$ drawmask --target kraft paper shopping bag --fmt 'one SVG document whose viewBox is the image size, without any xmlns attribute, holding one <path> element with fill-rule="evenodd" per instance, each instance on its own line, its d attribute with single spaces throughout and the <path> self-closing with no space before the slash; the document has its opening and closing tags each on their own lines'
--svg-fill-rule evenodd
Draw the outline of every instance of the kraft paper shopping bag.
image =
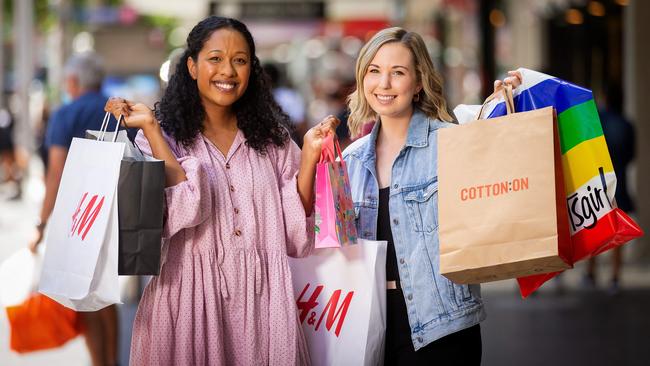
<svg viewBox="0 0 650 366">
<path fill-rule="evenodd" d="M 525 275 L 558 271 L 569 267 L 571 251 L 558 141 L 552 107 L 524 113 L 512 113 L 498 119 L 482 120 L 439 131 L 438 144 L 440 272 L 457 283 L 478 283 L 518 277 Z"/>
</svg>

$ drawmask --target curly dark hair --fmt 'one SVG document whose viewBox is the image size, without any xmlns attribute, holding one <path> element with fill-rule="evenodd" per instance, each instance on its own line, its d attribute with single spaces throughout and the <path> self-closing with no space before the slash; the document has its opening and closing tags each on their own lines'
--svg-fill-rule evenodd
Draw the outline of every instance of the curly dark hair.
<svg viewBox="0 0 650 366">
<path fill-rule="evenodd" d="M 255 51 L 255 45 L 251 34 L 244 24 L 234 19 L 215 16 L 210 16 L 197 24 L 188 35 L 186 48 L 179 61 L 160 102 L 155 104 L 155 114 L 165 132 L 186 147 L 190 146 L 198 134 L 204 130 L 205 110 L 202 104 L 196 80 L 191 77 L 187 65 L 188 58 L 197 59 L 198 54 L 214 31 L 225 28 L 237 31 L 246 39 L 251 55 L 251 71 L 247 88 L 242 96 L 232 106 L 236 116 L 238 128 L 242 130 L 246 139 L 246 144 L 260 153 L 264 154 L 268 145 L 282 146 L 288 141 L 292 127 L 287 116 L 273 98 L 269 79 L 264 72 Z"/>
</svg>

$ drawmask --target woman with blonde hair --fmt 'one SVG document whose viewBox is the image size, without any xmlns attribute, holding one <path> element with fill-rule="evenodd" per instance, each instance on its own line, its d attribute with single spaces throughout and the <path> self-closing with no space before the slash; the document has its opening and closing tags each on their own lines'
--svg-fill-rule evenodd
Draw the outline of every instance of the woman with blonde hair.
<svg viewBox="0 0 650 366">
<path fill-rule="evenodd" d="M 387 269 L 387 322 L 385 352 L 385 365 L 423 365 L 438 364 L 479 365 L 481 360 L 481 337 L 479 323 L 486 318 L 478 285 L 457 285 L 439 273 L 437 191 L 438 187 L 437 164 L 437 133 L 439 129 L 454 126 L 454 118 L 449 114 L 443 94 L 442 79 L 435 70 L 422 38 L 416 33 L 396 27 L 380 31 L 362 48 L 356 64 L 357 89 L 349 97 L 350 115 L 348 125 L 353 137 L 360 135 L 364 123 L 369 120 L 376 121 L 372 132 L 356 141 L 343 152 L 348 167 L 359 236 L 364 239 L 388 241 Z M 521 80 L 512 73 L 504 82 L 517 86 Z"/>
</svg>

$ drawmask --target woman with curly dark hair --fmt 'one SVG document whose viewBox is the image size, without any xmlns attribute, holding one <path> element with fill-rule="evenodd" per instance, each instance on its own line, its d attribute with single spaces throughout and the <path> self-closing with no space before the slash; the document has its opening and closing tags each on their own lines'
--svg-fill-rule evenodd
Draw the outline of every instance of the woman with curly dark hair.
<svg viewBox="0 0 650 366">
<path fill-rule="evenodd" d="M 212 16 L 198 23 L 187 37 L 187 47 L 155 112 L 143 105 L 116 98 L 110 99 L 105 108 L 117 116 L 124 115 L 127 126 L 141 128 L 136 141 L 145 152 L 165 161 L 166 177 L 163 263 L 160 273 L 146 288 L 138 309 L 133 329 L 130 365 L 303 365 L 311 363 L 298 319 L 287 256 L 303 256 L 309 253 L 313 239 L 311 216 L 315 167 L 319 157 L 322 138 L 334 130 L 337 123 L 332 117 L 307 132 L 302 152 L 289 138 L 286 116 L 274 101 L 268 84 L 257 57 L 252 36 L 244 25 L 236 20 Z"/>
</svg>

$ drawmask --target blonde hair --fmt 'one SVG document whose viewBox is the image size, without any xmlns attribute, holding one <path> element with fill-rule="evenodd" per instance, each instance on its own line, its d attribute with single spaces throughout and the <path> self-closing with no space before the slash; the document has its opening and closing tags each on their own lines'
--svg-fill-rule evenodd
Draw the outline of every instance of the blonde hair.
<svg viewBox="0 0 650 366">
<path fill-rule="evenodd" d="M 363 92 L 363 80 L 369 66 L 379 49 L 387 43 L 399 42 L 408 48 L 412 52 L 417 80 L 422 84 L 422 89 L 418 94 L 419 100 L 413 100 L 414 105 L 425 113 L 429 118 L 436 118 L 448 122 L 453 122 L 453 117 L 447 112 L 447 104 L 443 95 L 442 78 L 435 69 L 424 42 L 420 35 L 414 32 L 410 32 L 400 27 L 394 27 L 381 30 L 368 41 L 361 50 L 357 60 L 355 72 L 356 76 L 356 90 L 348 96 L 348 106 L 350 110 L 350 115 L 348 121 L 349 130 L 353 138 L 360 134 L 364 123 L 377 119 L 377 115 L 371 108 Z"/>
</svg>

